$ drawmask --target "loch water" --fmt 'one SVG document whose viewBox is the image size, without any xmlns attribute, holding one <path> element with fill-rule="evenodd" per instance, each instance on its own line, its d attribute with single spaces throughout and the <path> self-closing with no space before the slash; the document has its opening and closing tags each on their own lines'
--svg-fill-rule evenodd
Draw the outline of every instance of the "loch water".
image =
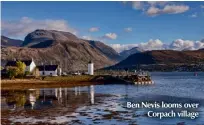
<svg viewBox="0 0 204 125">
<path fill-rule="evenodd" d="M 80 87 L 64 88 L 59 87 L 55 88 L 32 88 L 24 90 L 1 90 L 1 109 L 2 117 L 1 115 L 2 124 L 10 124 L 14 123 L 23 124 L 40 124 L 44 123 L 49 124 L 73 124 L 92 125 L 90 124 L 121 125 L 135 124 L 140 125 L 204 125 L 204 72 L 198 72 L 197 77 L 191 72 L 152 72 L 151 76 L 155 84 L 151 85 L 125 85 L 114 83 L 103 85 L 93 85 Z M 199 117 L 195 119 L 174 117 L 176 118 L 165 118 L 161 119 L 157 118 L 151 118 L 147 116 L 147 112 L 150 110 L 163 112 L 172 110 L 170 109 L 157 109 L 135 108 L 127 108 L 127 102 L 139 103 L 144 102 L 163 102 L 170 103 L 198 103 L 199 107 L 195 109 L 185 109 L 191 112 L 199 112 Z M 176 111 L 185 110 L 183 109 L 173 109 Z"/>
</svg>

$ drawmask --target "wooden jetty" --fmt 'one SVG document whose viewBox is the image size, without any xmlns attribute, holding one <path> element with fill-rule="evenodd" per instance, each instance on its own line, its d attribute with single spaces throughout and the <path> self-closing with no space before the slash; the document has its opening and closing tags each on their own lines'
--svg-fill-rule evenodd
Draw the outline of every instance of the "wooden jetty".
<svg viewBox="0 0 204 125">
<path fill-rule="evenodd" d="M 144 72 L 140 72 L 138 73 L 137 73 L 126 75 L 117 76 L 117 78 L 119 78 L 124 81 L 128 83 L 139 85 L 149 85 L 154 84 L 154 80 L 153 82 L 150 75 L 148 74 L 150 73 Z"/>
</svg>

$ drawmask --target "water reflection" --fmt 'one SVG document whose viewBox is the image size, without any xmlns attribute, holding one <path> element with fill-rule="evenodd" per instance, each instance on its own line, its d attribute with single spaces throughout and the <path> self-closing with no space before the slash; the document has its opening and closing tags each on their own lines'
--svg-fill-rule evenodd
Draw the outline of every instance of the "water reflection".
<svg viewBox="0 0 204 125">
<path fill-rule="evenodd" d="M 93 98 L 95 97 L 94 86 L 88 86 L 87 89 L 79 87 L 71 88 L 44 88 L 38 89 L 18 90 L 2 90 L 2 103 L 1 101 L 2 110 L 6 110 L 29 109 L 35 110 L 45 108 L 62 106 L 63 107 L 77 107 L 80 105 L 87 105 L 94 104 L 95 99 Z"/>
<path fill-rule="evenodd" d="M 94 104 L 94 86 L 92 85 L 91 84 L 90 89 L 89 93 L 90 91 L 90 95 L 91 99 L 90 97 L 91 104 Z"/>
<path fill-rule="evenodd" d="M 120 85 L 112 84 L 114 85 L 99 85 L 82 87 L 64 88 L 53 88 L 49 89 L 47 88 L 23 90 L 2 90 L 1 109 L 4 110 L 9 109 L 8 111 L 2 112 L 2 119 L 5 123 L 5 125 L 21 122 L 25 124 L 42 124 L 39 122 L 51 124 L 90 124 L 127 124 L 152 125 L 177 124 L 185 122 L 185 125 L 202 124 L 204 123 L 204 96 L 203 98 L 204 88 L 203 84 L 204 78 L 204 72 L 195 77 L 185 73 L 174 74 L 168 73 L 156 73 L 153 78 L 156 84 L 151 86 L 142 86 Z M 159 102 L 163 101 L 169 103 L 200 103 L 200 109 L 193 109 L 193 111 L 198 111 L 200 114 L 199 118 L 195 120 L 177 118 L 165 119 L 161 120 L 156 118 L 151 118 L 147 117 L 146 112 L 150 109 L 128 109 L 125 107 L 127 101 L 138 103 L 143 101 L 154 102 Z"/>
</svg>

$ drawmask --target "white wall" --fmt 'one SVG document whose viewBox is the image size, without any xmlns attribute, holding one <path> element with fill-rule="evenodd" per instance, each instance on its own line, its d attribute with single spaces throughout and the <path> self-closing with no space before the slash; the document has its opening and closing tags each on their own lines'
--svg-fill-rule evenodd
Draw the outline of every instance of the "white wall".
<svg viewBox="0 0 204 125">
<path fill-rule="evenodd" d="M 33 60 L 29 66 L 26 66 L 25 72 L 26 71 L 32 72 L 36 66 L 34 62 Z"/>
<path fill-rule="evenodd" d="M 91 63 L 89 64 L 88 65 L 88 74 L 90 75 L 94 75 L 94 65 L 95 64 Z"/>
<path fill-rule="evenodd" d="M 52 76 L 57 76 L 57 70 L 53 71 L 44 71 L 46 73 L 43 75 L 43 71 L 39 71 L 40 72 L 40 76 L 51 76 L 49 75 L 52 74 Z"/>
<path fill-rule="evenodd" d="M 61 68 L 58 68 L 57 71 L 58 75 L 61 76 L 62 72 Z"/>
<path fill-rule="evenodd" d="M 36 66 L 33 60 L 30 65 L 30 69 L 29 69 L 31 73 L 35 68 Z"/>
</svg>

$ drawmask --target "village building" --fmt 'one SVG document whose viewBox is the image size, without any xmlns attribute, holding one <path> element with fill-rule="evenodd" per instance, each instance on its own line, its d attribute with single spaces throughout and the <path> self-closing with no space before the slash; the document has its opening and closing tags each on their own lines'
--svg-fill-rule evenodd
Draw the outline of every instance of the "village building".
<svg viewBox="0 0 204 125">
<path fill-rule="evenodd" d="M 39 69 L 40 76 L 60 76 L 61 74 L 61 68 L 57 65 L 41 65 L 36 67 Z"/>
<path fill-rule="evenodd" d="M 91 60 L 88 64 L 88 75 L 94 75 L 94 64 Z"/>
<path fill-rule="evenodd" d="M 10 66 L 14 66 L 15 67 L 17 63 L 17 61 L 19 61 L 23 62 L 26 66 L 25 71 L 31 72 L 35 69 L 36 65 L 33 59 L 29 60 L 13 60 L 9 61 L 6 63 L 6 67 Z"/>
</svg>

